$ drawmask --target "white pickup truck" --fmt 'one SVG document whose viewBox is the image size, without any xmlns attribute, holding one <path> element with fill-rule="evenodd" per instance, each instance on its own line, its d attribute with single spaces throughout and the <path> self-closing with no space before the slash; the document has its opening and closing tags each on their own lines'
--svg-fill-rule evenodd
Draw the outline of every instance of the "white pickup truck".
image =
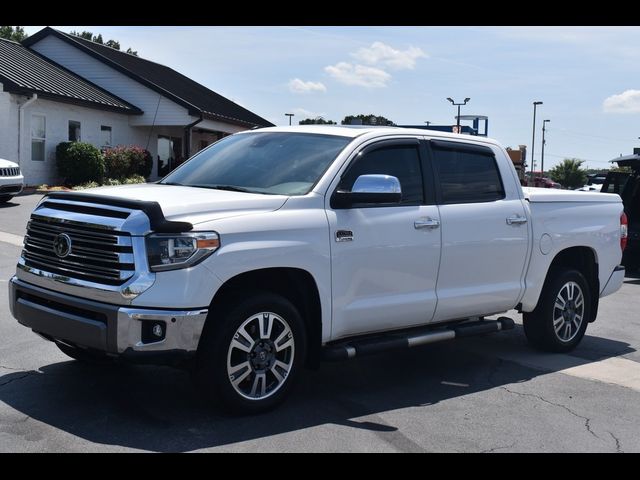
<svg viewBox="0 0 640 480">
<path fill-rule="evenodd" d="M 599 299 L 620 289 L 626 271 L 619 265 L 626 238 L 626 221 L 619 195 L 522 188 L 505 149 L 490 139 L 422 130 L 387 127 L 269 127 L 228 136 L 200 152 L 158 183 L 93 189 L 80 193 L 51 193 L 38 204 L 28 224 L 24 249 L 10 284 L 11 312 L 18 320 L 74 358 L 93 362 L 111 359 L 190 365 L 208 396 L 237 411 L 256 412 L 272 408 L 285 398 L 302 367 L 391 349 L 406 348 L 452 338 L 514 328 L 511 318 L 484 319 L 515 308 L 523 313 L 525 335 L 535 347 L 565 353 L 576 346 L 597 314 Z"/>
</svg>

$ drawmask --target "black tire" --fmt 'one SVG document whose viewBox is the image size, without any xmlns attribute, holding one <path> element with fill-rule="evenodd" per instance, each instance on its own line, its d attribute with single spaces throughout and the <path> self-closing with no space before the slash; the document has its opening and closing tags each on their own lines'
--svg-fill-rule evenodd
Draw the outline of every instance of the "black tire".
<svg viewBox="0 0 640 480">
<path fill-rule="evenodd" d="M 101 352 L 96 352 L 85 349 L 70 346 L 60 343 L 56 343 L 57 347 L 68 356 L 80 362 L 93 365 L 112 365 L 115 363 L 115 359 Z"/>
<path fill-rule="evenodd" d="M 556 352 L 567 352 L 573 350 L 580 342 L 584 335 L 591 316 L 591 307 L 592 293 L 586 280 L 581 272 L 573 269 L 555 269 L 549 272 L 538 304 L 533 312 L 523 312 L 523 319 L 524 329 L 527 339 L 532 346 L 545 351 Z M 583 308 L 571 308 L 571 302 L 565 302 L 570 308 L 561 309 L 557 307 L 556 300 L 561 292 L 565 298 L 568 294 L 569 289 L 573 288 L 574 298 L 579 298 L 576 284 L 582 296 L 582 302 Z M 583 314 L 577 316 L 573 315 L 574 312 Z M 557 324 L 554 328 L 554 317 Z"/>
<path fill-rule="evenodd" d="M 209 400 L 231 413 L 242 414 L 255 414 L 271 410 L 285 400 L 304 364 L 306 349 L 306 331 L 301 315 L 293 304 L 282 296 L 265 292 L 246 293 L 242 296 L 229 301 L 220 309 L 210 313 L 199 346 L 196 365 L 195 378 Z M 273 325 L 270 338 L 278 340 L 278 348 L 289 343 L 286 338 L 291 338 L 293 346 L 286 347 L 279 353 L 274 349 L 275 341 L 263 347 L 257 330 L 264 320 L 263 313 L 274 314 L 268 317 L 268 322 Z M 233 338 L 244 324 L 247 329 L 243 331 L 249 334 L 254 341 L 253 347 L 249 353 L 232 346 Z M 275 366 L 277 359 L 290 363 L 288 372 Z M 256 391 L 257 397 L 249 398 L 253 393 L 249 391 L 249 385 L 261 387 L 263 397 Z M 232 375 L 245 379 L 239 382 L 236 388 L 232 383 Z M 228 369 L 228 363 L 234 368 L 246 363 L 249 367 L 239 370 Z M 261 357 L 267 364 L 255 365 L 262 352 L 267 353 Z M 283 381 L 279 381 L 273 372 L 274 368 Z M 285 324 L 289 327 L 290 337 L 287 333 Z M 277 338 L 281 333 L 285 335 L 281 340 Z M 263 376 L 260 380 L 255 377 Z"/>
</svg>

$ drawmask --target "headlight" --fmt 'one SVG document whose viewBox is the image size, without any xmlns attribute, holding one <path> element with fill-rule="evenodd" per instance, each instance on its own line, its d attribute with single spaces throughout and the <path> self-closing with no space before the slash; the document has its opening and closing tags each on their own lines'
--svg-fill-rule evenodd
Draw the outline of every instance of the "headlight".
<svg viewBox="0 0 640 480">
<path fill-rule="evenodd" d="M 195 265 L 210 255 L 219 248 L 220 243 L 219 236 L 213 232 L 191 232 L 193 233 L 175 234 L 154 234 L 147 236 L 146 241 L 147 254 L 149 266 L 152 271 L 161 271 L 185 268 Z"/>
</svg>

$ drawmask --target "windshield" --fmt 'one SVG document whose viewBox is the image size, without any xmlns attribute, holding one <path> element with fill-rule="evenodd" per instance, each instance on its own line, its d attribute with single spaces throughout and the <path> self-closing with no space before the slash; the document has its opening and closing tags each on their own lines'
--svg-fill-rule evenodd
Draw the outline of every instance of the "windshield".
<svg viewBox="0 0 640 480">
<path fill-rule="evenodd" d="M 338 154 L 352 139 L 348 137 L 302 133 L 280 132 L 254 132 L 226 137 L 193 157 L 186 163 L 163 179 L 160 183 L 268 194 L 303 195 L 309 192 Z"/>
</svg>

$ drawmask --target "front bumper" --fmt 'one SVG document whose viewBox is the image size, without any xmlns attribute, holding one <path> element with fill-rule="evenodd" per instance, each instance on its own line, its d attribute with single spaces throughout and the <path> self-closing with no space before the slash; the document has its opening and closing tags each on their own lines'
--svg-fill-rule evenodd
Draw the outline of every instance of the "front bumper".
<svg viewBox="0 0 640 480">
<path fill-rule="evenodd" d="M 0 177 L 0 195 L 17 195 L 22 192 L 24 186 L 22 178 L 14 177 Z"/>
<path fill-rule="evenodd" d="M 160 360 L 152 363 L 168 363 L 163 360 L 163 354 L 173 362 L 176 358 L 187 357 L 195 354 L 208 312 L 206 308 L 187 310 L 152 309 L 123 307 L 72 296 L 42 288 L 23 281 L 14 276 L 9 283 L 9 295 L 11 314 L 21 323 L 47 339 L 104 352 L 112 356 L 118 356 L 144 362 L 146 357 Z M 150 333 L 155 325 L 159 325 L 164 335 L 157 341 Z"/>
</svg>

